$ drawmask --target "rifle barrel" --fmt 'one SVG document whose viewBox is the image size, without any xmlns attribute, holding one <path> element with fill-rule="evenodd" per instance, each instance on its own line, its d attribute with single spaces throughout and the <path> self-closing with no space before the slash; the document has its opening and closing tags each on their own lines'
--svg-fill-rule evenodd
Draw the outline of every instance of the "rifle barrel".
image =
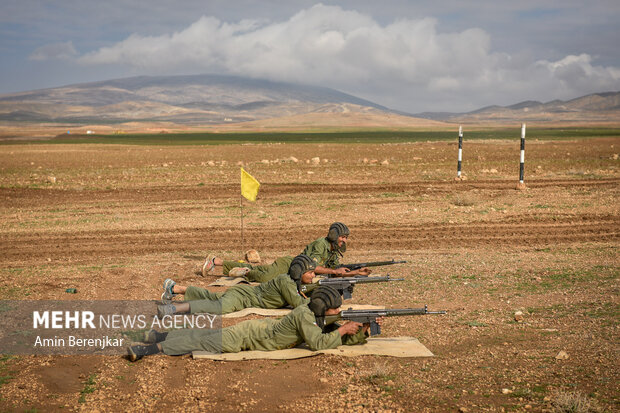
<svg viewBox="0 0 620 413">
<path fill-rule="evenodd" d="M 374 310 L 354 310 L 350 309 L 346 310 L 342 310 L 340 314 L 342 318 L 351 317 L 368 314 L 372 314 L 378 316 L 384 316 L 388 317 L 395 316 L 418 315 L 433 314 L 446 314 L 446 311 L 428 311 L 427 306 L 421 308 L 394 309 Z"/>
</svg>

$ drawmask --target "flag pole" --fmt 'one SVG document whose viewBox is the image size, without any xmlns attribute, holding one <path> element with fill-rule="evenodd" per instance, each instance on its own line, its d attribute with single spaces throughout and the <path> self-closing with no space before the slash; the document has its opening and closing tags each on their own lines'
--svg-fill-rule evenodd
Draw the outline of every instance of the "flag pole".
<svg viewBox="0 0 620 413">
<path fill-rule="evenodd" d="M 244 234 L 243 215 L 243 195 L 241 195 L 240 197 L 240 201 L 241 221 L 241 245 L 242 247 L 241 256 L 243 256 L 245 248 L 244 247 Z"/>
<path fill-rule="evenodd" d="M 244 197 L 252 202 L 256 200 L 256 198 L 260 184 L 256 179 L 249 174 L 241 167 L 241 194 L 240 201 L 241 223 L 241 231 L 242 251 L 242 255 L 244 255 L 245 248 L 243 218 L 243 199 Z"/>
</svg>

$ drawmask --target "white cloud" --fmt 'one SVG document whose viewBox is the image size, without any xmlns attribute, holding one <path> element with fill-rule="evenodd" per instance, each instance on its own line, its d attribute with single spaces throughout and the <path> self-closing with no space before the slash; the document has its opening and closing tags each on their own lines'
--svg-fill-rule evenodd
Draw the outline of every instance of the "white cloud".
<svg viewBox="0 0 620 413">
<path fill-rule="evenodd" d="M 225 23 L 214 17 L 202 17 L 184 30 L 158 36 L 132 35 L 120 42 L 83 55 L 76 60 L 85 65 L 127 65 L 147 74 L 202 73 L 227 73 L 283 81 L 307 83 L 331 87 L 402 110 L 471 110 L 490 103 L 508 104 L 527 99 L 568 98 L 594 92 L 620 89 L 620 68 L 594 66 L 590 55 L 568 56 L 554 62 L 530 59 L 491 50 L 491 35 L 480 28 L 472 28 L 458 32 L 440 33 L 434 18 L 401 19 L 382 26 L 368 15 L 320 4 L 299 12 L 286 21 L 269 23 L 255 20 L 243 20 L 236 23 Z M 32 59 L 69 57 L 76 54 L 70 42 L 42 47 L 33 53 Z"/>
<path fill-rule="evenodd" d="M 582 54 L 578 56 L 571 55 L 554 62 L 550 62 L 543 60 L 536 63 L 547 70 L 551 78 L 561 87 L 570 90 L 584 90 L 594 88 L 602 91 L 611 90 L 618 87 L 620 80 L 620 69 L 615 67 L 608 67 L 594 66 L 591 64 L 592 58 L 587 54 Z"/>
<path fill-rule="evenodd" d="M 30 60 L 36 60 L 40 61 L 45 60 L 52 60 L 56 59 L 63 60 L 70 59 L 76 57 L 78 54 L 71 41 L 66 42 L 49 44 L 40 47 L 35 50 L 29 57 Z"/>
</svg>

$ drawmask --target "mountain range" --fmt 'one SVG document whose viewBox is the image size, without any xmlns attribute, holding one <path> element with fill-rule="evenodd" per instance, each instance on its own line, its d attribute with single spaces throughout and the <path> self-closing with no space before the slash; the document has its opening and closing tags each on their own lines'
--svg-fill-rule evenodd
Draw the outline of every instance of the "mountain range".
<svg viewBox="0 0 620 413">
<path fill-rule="evenodd" d="M 544 103 L 537 101 L 525 101 L 508 106 L 489 106 L 465 113 L 433 112 L 420 113 L 415 115 L 421 117 L 440 121 L 469 123 L 476 122 L 501 122 L 518 120 L 539 122 L 576 121 L 601 121 L 608 120 L 616 123 L 620 122 L 620 92 L 606 92 L 587 95 L 566 101 L 556 100 Z"/>
<path fill-rule="evenodd" d="M 287 125 L 298 126 L 319 124 L 326 126 L 400 127 L 439 126 L 445 123 L 500 123 L 520 121 L 551 122 L 604 122 L 620 123 L 620 92 L 612 92 L 593 94 L 566 101 L 555 100 L 547 103 L 528 101 L 509 106 L 490 106 L 466 113 L 428 112 L 416 114 L 409 114 L 393 110 L 360 98 L 328 88 L 221 75 L 195 75 L 191 76 L 143 76 L 71 85 L 60 87 L 0 95 L 0 122 L 4 124 L 25 123 L 88 124 L 157 123 L 173 125 L 196 126 L 245 124 L 258 127 L 283 128 Z"/>
</svg>

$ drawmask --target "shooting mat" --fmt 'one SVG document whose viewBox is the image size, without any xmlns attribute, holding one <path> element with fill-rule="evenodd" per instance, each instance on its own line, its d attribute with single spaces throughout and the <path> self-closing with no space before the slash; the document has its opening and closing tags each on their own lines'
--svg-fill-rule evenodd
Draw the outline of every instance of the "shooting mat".
<svg viewBox="0 0 620 413">
<path fill-rule="evenodd" d="M 235 312 L 222 315 L 223 318 L 236 318 L 245 317 L 251 315 L 271 316 L 275 317 L 279 317 L 287 315 L 292 309 L 288 308 L 276 309 L 250 308 L 245 308 L 245 309 Z M 384 309 L 384 306 L 364 305 L 358 304 L 354 304 L 346 305 L 346 304 L 342 306 L 347 308 L 346 309 L 360 310 L 379 309 Z"/>
<path fill-rule="evenodd" d="M 223 361 L 231 361 L 265 359 L 282 360 L 303 358 L 323 354 L 337 355 L 347 357 L 352 357 L 364 355 L 377 355 L 403 358 L 416 357 L 433 357 L 434 355 L 422 344 L 416 338 L 410 337 L 398 337 L 380 338 L 374 337 L 368 339 L 367 343 L 360 345 L 347 346 L 343 345 L 333 349 L 317 351 L 312 351 L 307 348 L 300 347 L 289 349 L 270 351 L 244 351 L 237 353 L 231 353 L 215 354 L 203 351 L 194 351 L 191 356 L 195 359 L 207 359 Z"/>
</svg>

